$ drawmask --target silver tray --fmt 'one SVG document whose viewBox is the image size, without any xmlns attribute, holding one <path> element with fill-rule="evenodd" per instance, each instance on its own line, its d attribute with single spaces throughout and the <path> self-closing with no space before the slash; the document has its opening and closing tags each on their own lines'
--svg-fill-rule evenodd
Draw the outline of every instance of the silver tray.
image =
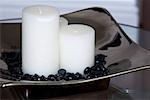
<svg viewBox="0 0 150 100">
<path fill-rule="evenodd" d="M 99 81 L 104 80 L 108 80 L 112 78 L 117 76 L 135 72 L 138 71 L 148 69 L 150 68 L 150 51 L 144 49 L 130 39 L 115 20 L 107 10 L 103 8 L 97 8 L 93 7 L 95 8 L 90 8 L 81 10 L 71 13 L 63 15 L 60 15 L 68 19 L 69 23 L 69 24 L 76 23 L 84 24 L 92 26 L 96 31 L 96 46 L 95 51 L 96 49 L 96 54 L 102 54 L 107 55 L 106 62 L 107 62 L 105 66 L 108 67 L 110 73 L 109 74 L 105 76 L 87 80 L 83 80 L 63 81 L 30 81 L 22 80 L 18 81 L 14 80 L 10 80 L 6 77 L 12 77 L 2 74 L 0 71 L 0 87 L 5 88 L 3 87 L 22 86 L 63 86 L 70 85 L 72 86 L 77 84 L 80 85 L 91 82 Z M 1 40 L 1 52 L 8 51 L 6 52 L 20 50 L 21 47 L 20 44 L 21 37 L 20 39 L 21 33 L 21 18 L 16 18 L 18 19 L 14 19 L 0 20 L 0 21 L 2 28 L 0 32 L 2 33 L 0 34 L 4 34 L 7 29 L 8 34 L 10 32 L 17 36 L 8 41 L 7 42 L 7 38 Z M 7 70 L 7 64 L 1 60 L 0 63 L 0 68 L 3 69 Z M 13 42 L 15 39 L 17 42 Z M 109 84 L 109 81 L 105 82 Z M 9 27 L 12 25 L 14 27 Z M 16 40 L 16 37 L 19 38 Z"/>
</svg>

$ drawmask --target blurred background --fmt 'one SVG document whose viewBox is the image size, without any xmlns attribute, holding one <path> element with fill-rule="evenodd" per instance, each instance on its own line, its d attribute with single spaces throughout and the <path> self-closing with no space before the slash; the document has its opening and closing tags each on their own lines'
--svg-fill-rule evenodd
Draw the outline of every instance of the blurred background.
<svg viewBox="0 0 150 100">
<path fill-rule="evenodd" d="M 0 1 L 0 19 L 4 19 L 15 18 L 21 17 L 21 12 L 23 7 L 24 8 L 25 6 L 37 4 L 48 4 L 56 7 L 59 8 L 59 9 L 61 13 L 62 14 L 75 11 L 81 9 L 91 7 L 103 7 L 109 10 L 111 13 L 115 18 L 115 19 L 121 23 L 128 24 L 136 26 L 140 25 L 139 24 L 139 2 L 142 0 L 12 0 L 2 0 L 4 1 Z"/>
<path fill-rule="evenodd" d="M 44 4 L 51 5 L 57 7 L 60 11 L 61 14 L 63 14 L 90 7 L 103 7 L 107 9 L 117 21 L 119 23 L 130 25 L 135 27 L 139 28 L 139 27 L 145 30 L 150 31 L 150 0 L 1 0 L 0 3 L 0 20 L 5 19 L 17 18 L 21 18 L 22 9 L 26 6 L 37 4 Z M 148 71 L 143 71 L 135 73 L 117 77 L 112 79 L 111 82 L 111 83 L 121 87 L 132 93 L 133 88 L 138 91 L 141 91 L 144 89 L 150 93 L 150 80 L 149 76 L 150 74 L 150 70 L 146 70 Z M 140 34 L 135 36 L 135 40 L 142 46 L 147 49 L 150 50 L 150 43 L 149 34 L 142 34 L 139 29 L 138 31 L 139 33 Z M 3 34 L 4 38 L 1 35 L 1 39 L 5 39 L 4 37 L 7 36 L 7 38 L 15 38 L 14 34 Z M 131 33 L 134 33 L 136 31 L 131 31 Z M 138 95 L 138 92 L 137 93 L 136 95 Z"/>
</svg>

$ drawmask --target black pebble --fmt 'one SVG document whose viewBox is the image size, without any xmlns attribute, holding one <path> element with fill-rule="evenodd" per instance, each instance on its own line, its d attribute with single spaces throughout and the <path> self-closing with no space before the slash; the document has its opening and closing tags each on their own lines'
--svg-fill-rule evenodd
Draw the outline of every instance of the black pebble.
<svg viewBox="0 0 150 100">
<path fill-rule="evenodd" d="M 64 79 L 64 77 L 57 73 L 56 75 L 55 73 L 55 77 L 56 81 L 59 81 Z"/>
<path fill-rule="evenodd" d="M 13 74 L 19 75 L 23 75 L 23 73 L 21 67 L 16 66 L 11 68 L 10 66 L 9 69 L 10 73 Z"/>
<path fill-rule="evenodd" d="M 95 66 L 95 70 L 98 71 L 103 71 L 104 65 L 98 64 L 96 65 Z"/>
<path fill-rule="evenodd" d="M 96 66 L 92 66 L 91 69 L 91 71 L 95 71 L 97 67 Z"/>
<path fill-rule="evenodd" d="M 106 69 L 103 65 L 103 67 L 101 67 L 102 71 L 108 70 L 107 69 L 107 67 Z"/>
<path fill-rule="evenodd" d="M 109 70 L 106 68 L 103 73 L 103 76 L 105 76 L 109 74 Z"/>
<path fill-rule="evenodd" d="M 95 64 L 98 64 L 102 61 L 97 60 L 96 59 Z"/>
<path fill-rule="evenodd" d="M 6 73 L 9 74 L 11 74 L 11 76 L 21 79 L 25 80 L 38 81 L 47 81 L 45 80 L 56 81 L 65 80 L 67 81 L 72 80 L 89 79 L 100 77 L 106 75 L 110 74 L 109 73 L 109 70 L 103 66 L 106 64 L 105 58 L 108 57 L 102 54 L 99 54 L 95 56 L 95 65 L 91 67 L 86 67 L 84 71 L 84 74 L 83 75 L 78 72 L 76 74 L 67 72 L 65 69 L 59 69 L 57 74 L 53 75 L 52 74 L 50 75 L 46 78 L 46 77 L 42 75 L 41 77 L 36 74 L 34 75 L 24 74 L 24 76 L 21 68 L 21 52 L 3 52 L 1 56 L 1 59 L 5 61 L 7 64 L 8 65 L 8 69 L 10 73 Z"/>
<path fill-rule="evenodd" d="M 46 81 L 47 79 L 43 74 L 40 78 L 40 81 Z"/>
<path fill-rule="evenodd" d="M 11 61 L 15 61 L 13 60 L 17 59 L 18 55 L 17 52 L 11 52 L 7 54 L 8 59 L 7 57 L 7 59 Z"/>
<path fill-rule="evenodd" d="M 2 52 L 1 59 L 3 60 L 7 63 L 12 63 L 19 60 L 18 57 L 19 59 L 19 55 L 18 54 L 20 53 L 16 52 L 4 52 L 3 54 Z"/>
<path fill-rule="evenodd" d="M 106 63 L 106 61 L 103 61 L 97 60 L 96 59 L 95 64 L 101 65 L 105 65 Z"/>
<path fill-rule="evenodd" d="M 90 73 L 91 72 L 91 68 L 90 67 L 86 67 L 84 71 L 84 73 L 85 75 Z"/>
<path fill-rule="evenodd" d="M 95 59 L 99 61 L 104 61 L 107 56 L 102 54 L 99 54 L 95 56 Z"/>
<path fill-rule="evenodd" d="M 48 76 L 47 79 L 47 80 L 51 81 L 55 81 L 56 79 L 55 80 L 55 75 L 52 75 L 52 74 Z"/>
<path fill-rule="evenodd" d="M 96 71 L 95 70 L 94 75 L 95 78 L 103 76 L 103 72 L 101 71 Z"/>
<path fill-rule="evenodd" d="M 66 72 L 66 70 L 64 69 L 60 69 L 59 68 L 58 73 L 60 76 L 65 76 Z"/>
<path fill-rule="evenodd" d="M 31 78 L 32 81 L 36 81 L 40 80 L 40 77 L 36 74 L 34 74 Z"/>
<path fill-rule="evenodd" d="M 69 72 L 65 74 L 64 79 L 67 81 L 75 79 L 75 77 L 74 73 L 69 73 Z"/>
<path fill-rule="evenodd" d="M 95 71 L 102 71 L 102 68 L 100 66 L 96 66 L 95 69 Z"/>
<path fill-rule="evenodd" d="M 31 80 L 32 75 L 26 74 L 24 74 L 22 78 L 24 80 Z"/>
<path fill-rule="evenodd" d="M 75 78 L 76 80 L 83 79 L 84 79 L 83 75 L 78 72 L 76 73 L 75 74 Z"/>
<path fill-rule="evenodd" d="M 86 75 L 85 79 L 90 79 L 95 78 L 93 74 L 90 74 Z"/>
</svg>

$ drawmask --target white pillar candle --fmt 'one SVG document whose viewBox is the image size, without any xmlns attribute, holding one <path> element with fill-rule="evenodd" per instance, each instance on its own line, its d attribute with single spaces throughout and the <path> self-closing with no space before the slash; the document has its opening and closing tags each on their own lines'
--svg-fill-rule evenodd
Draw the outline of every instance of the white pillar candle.
<svg viewBox="0 0 150 100">
<path fill-rule="evenodd" d="M 22 23 L 22 62 L 23 72 L 25 73 L 43 75 L 47 76 L 50 74 L 55 74 L 59 68 L 59 52 L 58 48 L 59 41 L 58 43 L 59 33 L 59 12 L 56 8 L 48 6 L 40 5 L 36 5 L 38 6 L 34 6 L 28 7 L 23 10 Z"/>
<path fill-rule="evenodd" d="M 66 18 L 62 17 L 60 17 L 60 28 L 64 27 L 64 26 L 68 25 L 68 20 Z"/>
<path fill-rule="evenodd" d="M 68 72 L 72 72 L 74 73 L 79 72 L 83 74 L 83 72 L 86 67 L 90 67 L 94 65 L 95 46 L 95 31 L 92 27 L 84 25 L 78 24 L 74 24 L 66 26 L 62 28 L 61 27 L 60 34 L 60 67 L 67 70 Z"/>
</svg>

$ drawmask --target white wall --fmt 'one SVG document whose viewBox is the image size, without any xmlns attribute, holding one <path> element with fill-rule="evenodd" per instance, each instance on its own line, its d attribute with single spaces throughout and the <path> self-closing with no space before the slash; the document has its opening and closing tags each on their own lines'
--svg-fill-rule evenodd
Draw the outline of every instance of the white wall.
<svg viewBox="0 0 150 100">
<path fill-rule="evenodd" d="M 110 13 L 114 16 L 117 21 L 121 23 L 128 24 L 136 26 L 138 26 L 138 22 L 139 18 L 138 15 L 139 11 L 137 5 L 137 0 L 1 0 L 0 3 L 0 19 L 5 19 L 16 18 L 21 17 L 21 12 L 24 7 L 29 5 L 40 4 L 45 4 L 54 6 L 59 8 L 62 14 L 74 11 L 85 8 L 92 7 L 104 7 L 109 10 Z"/>
</svg>

